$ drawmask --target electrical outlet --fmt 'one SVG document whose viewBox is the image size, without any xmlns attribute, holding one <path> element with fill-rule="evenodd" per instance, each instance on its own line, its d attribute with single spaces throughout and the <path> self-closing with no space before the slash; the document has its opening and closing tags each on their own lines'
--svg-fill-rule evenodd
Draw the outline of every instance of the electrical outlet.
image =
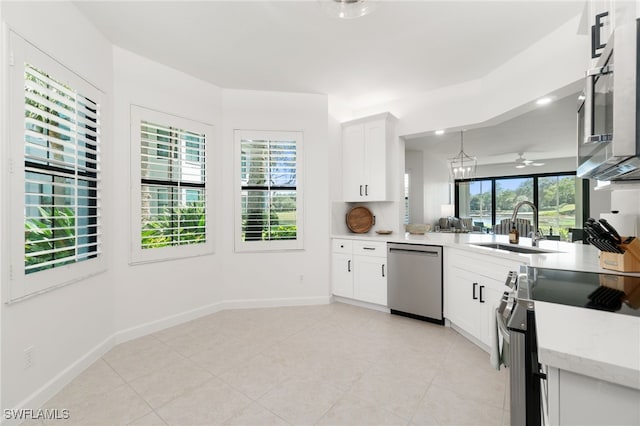
<svg viewBox="0 0 640 426">
<path fill-rule="evenodd" d="M 35 347 L 31 346 L 25 349 L 24 350 L 24 369 L 28 369 L 32 367 L 34 362 L 34 348 Z"/>
</svg>

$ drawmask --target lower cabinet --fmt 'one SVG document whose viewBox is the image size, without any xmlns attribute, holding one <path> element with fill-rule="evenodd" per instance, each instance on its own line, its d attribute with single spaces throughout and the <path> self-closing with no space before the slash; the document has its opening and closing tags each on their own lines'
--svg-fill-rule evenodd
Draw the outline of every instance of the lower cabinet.
<svg viewBox="0 0 640 426">
<path fill-rule="evenodd" d="M 547 377 L 548 395 L 546 403 L 548 404 L 548 420 L 547 425 L 640 425 L 640 390 L 631 388 L 564 370 L 555 368 L 549 366 Z"/>
<path fill-rule="evenodd" d="M 371 242 L 356 240 L 332 239 L 332 291 L 334 295 L 386 306 L 387 302 L 386 255 L 386 242 Z"/>
<path fill-rule="evenodd" d="M 508 271 L 513 270 L 518 271 L 520 263 L 487 255 L 483 255 L 456 249 L 448 249 L 445 258 L 445 298 L 446 308 L 445 317 L 456 326 L 464 331 L 488 347 L 492 344 L 492 333 L 496 333 L 495 324 L 495 310 L 498 306 L 503 293 L 508 288 L 504 286 Z"/>
</svg>

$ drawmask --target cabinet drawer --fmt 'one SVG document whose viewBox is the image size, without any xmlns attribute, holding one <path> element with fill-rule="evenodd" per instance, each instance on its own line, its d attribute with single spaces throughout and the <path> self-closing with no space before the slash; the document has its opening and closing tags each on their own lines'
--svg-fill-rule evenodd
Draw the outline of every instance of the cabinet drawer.
<svg viewBox="0 0 640 426">
<path fill-rule="evenodd" d="M 382 257 L 386 257 L 386 253 L 387 247 L 386 242 L 379 242 L 357 241 L 353 241 L 353 254 L 358 255 L 378 256 Z"/>
<path fill-rule="evenodd" d="M 340 253 L 351 254 L 352 252 L 352 246 L 353 242 L 352 240 L 338 239 L 333 239 L 332 242 L 332 252 L 335 253 Z"/>
</svg>

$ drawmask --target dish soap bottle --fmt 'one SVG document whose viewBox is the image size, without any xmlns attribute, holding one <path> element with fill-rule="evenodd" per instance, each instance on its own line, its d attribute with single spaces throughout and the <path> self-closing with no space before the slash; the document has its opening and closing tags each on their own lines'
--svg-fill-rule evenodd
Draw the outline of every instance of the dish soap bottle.
<svg viewBox="0 0 640 426">
<path fill-rule="evenodd" d="M 518 244 L 519 242 L 519 233 L 515 225 L 515 223 L 512 223 L 512 227 L 510 232 L 509 235 L 509 242 L 512 244 Z"/>
</svg>

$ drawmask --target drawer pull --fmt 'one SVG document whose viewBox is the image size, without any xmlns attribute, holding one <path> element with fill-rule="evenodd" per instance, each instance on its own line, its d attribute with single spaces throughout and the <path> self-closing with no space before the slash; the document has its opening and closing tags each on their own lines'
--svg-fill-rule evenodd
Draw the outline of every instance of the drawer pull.
<svg viewBox="0 0 640 426">
<path fill-rule="evenodd" d="M 480 286 L 480 293 L 479 291 L 480 298 L 479 296 L 480 303 L 485 303 L 485 301 L 483 295 L 483 290 L 485 286 L 483 285 Z"/>
<path fill-rule="evenodd" d="M 363 250 L 371 250 L 375 251 L 377 249 L 374 247 L 363 247 Z"/>
<path fill-rule="evenodd" d="M 473 300 L 477 300 L 478 298 L 476 294 L 476 291 L 478 284 L 479 283 L 475 282 L 473 284 L 473 295 L 472 293 Z"/>
<path fill-rule="evenodd" d="M 351 260 L 348 260 L 348 272 L 351 272 Z"/>
<path fill-rule="evenodd" d="M 385 277 L 385 266 L 383 263 L 381 266 L 382 273 L 382 277 Z"/>
</svg>

